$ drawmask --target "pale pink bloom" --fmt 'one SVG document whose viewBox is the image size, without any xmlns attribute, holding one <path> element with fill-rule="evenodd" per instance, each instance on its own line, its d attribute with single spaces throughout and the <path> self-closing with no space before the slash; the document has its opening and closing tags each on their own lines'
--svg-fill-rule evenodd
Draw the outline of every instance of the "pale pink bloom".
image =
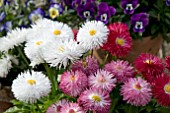
<svg viewBox="0 0 170 113">
<path fill-rule="evenodd" d="M 136 78 L 131 78 L 122 85 L 121 90 L 121 95 L 123 96 L 123 100 L 132 105 L 137 106 L 144 106 L 149 103 L 149 100 L 150 102 L 152 96 L 151 89 L 151 85 L 145 80 L 144 80 L 140 77 Z"/>
<path fill-rule="evenodd" d="M 116 79 L 114 75 L 107 71 L 103 70 L 98 70 L 95 74 L 91 74 L 88 79 L 88 81 L 89 87 L 99 89 L 101 89 L 109 92 L 113 90 L 112 89 L 116 86 L 115 82 L 116 84 Z"/>
<path fill-rule="evenodd" d="M 130 78 L 134 77 L 135 73 L 133 66 L 127 61 L 119 60 L 115 61 L 111 61 L 110 63 L 106 64 L 104 68 L 105 70 L 111 72 L 114 76 L 115 74 L 115 78 L 116 77 L 118 82 L 120 83 L 124 82 L 128 80 L 128 78 Z"/>
<path fill-rule="evenodd" d="M 75 97 L 79 95 L 82 91 L 84 91 L 87 86 L 87 77 L 83 72 L 76 70 L 78 71 L 73 72 L 75 71 L 70 71 L 64 72 L 61 76 L 61 80 L 59 86 L 59 87 L 64 93 L 73 97 Z"/>
<path fill-rule="evenodd" d="M 95 113 L 108 113 L 110 108 L 111 102 L 111 100 L 109 96 L 109 93 L 105 91 L 94 89 L 88 89 L 83 92 L 81 94 L 78 99 L 78 101 L 79 105 L 83 107 L 83 109 L 87 111 L 88 110 L 93 111 Z"/>
<path fill-rule="evenodd" d="M 46 113 L 58 113 L 65 104 L 68 104 L 68 101 L 64 99 L 61 100 L 53 104 L 47 109 Z"/>
<path fill-rule="evenodd" d="M 62 107 L 59 113 L 85 113 L 85 111 L 76 103 L 70 103 L 66 104 L 63 106 Z"/>
</svg>

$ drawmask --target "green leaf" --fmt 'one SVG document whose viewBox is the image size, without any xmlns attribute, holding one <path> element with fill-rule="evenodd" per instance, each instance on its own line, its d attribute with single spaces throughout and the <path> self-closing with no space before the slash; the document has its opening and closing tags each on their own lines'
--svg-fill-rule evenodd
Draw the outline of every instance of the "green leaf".
<svg viewBox="0 0 170 113">
<path fill-rule="evenodd" d="M 3 113 L 30 113 L 30 111 L 22 108 L 19 108 L 15 106 L 11 108 L 10 108 Z"/>
<path fill-rule="evenodd" d="M 165 16 L 169 18 L 170 20 L 170 13 L 165 13 Z"/>
<path fill-rule="evenodd" d="M 110 113 L 114 113 L 112 112 L 114 111 L 117 104 L 119 100 L 119 98 L 115 98 L 111 100 L 113 101 L 112 102 L 110 108 Z"/>
<path fill-rule="evenodd" d="M 162 107 L 161 107 L 157 109 L 158 113 L 170 113 L 170 108 Z"/>
<path fill-rule="evenodd" d="M 128 104 L 126 104 L 125 106 L 124 104 L 124 109 L 125 113 L 138 113 L 138 107 L 133 106 Z"/>
<path fill-rule="evenodd" d="M 155 23 L 151 28 L 151 34 L 156 34 L 154 33 L 158 32 L 159 28 Z"/>
<path fill-rule="evenodd" d="M 158 13 L 154 10 L 150 10 L 152 11 L 149 11 L 149 15 L 152 17 L 157 18 L 158 17 Z"/>
</svg>

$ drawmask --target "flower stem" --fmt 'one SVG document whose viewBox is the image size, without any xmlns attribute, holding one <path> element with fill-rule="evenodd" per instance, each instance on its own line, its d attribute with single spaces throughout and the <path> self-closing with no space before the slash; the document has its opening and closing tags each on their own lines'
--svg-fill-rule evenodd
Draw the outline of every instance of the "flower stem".
<svg viewBox="0 0 170 113">
<path fill-rule="evenodd" d="M 55 96 L 56 92 L 56 82 L 55 84 L 56 80 L 56 77 L 52 74 L 50 69 L 47 63 L 45 63 L 43 64 L 49 78 L 52 84 L 52 96 Z"/>
<path fill-rule="evenodd" d="M 31 107 L 32 107 L 32 112 L 35 113 L 36 113 L 35 108 L 33 103 Z"/>
<path fill-rule="evenodd" d="M 43 113 L 39 107 L 37 102 L 36 104 L 35 102 L 35 105 L 37 109 L 40 113 Z"/>
<path fill-rule="evenodd" d="M 89 52 L 91 52 L 91 58 L 93 55 L 93 49 Z"/>
<path fill-rule="evenodd" d="M 29 61 L 28 63 L 27 59 L 23 53 L 20 47 L 17 47 L 17 49 L 22 58 L 27 65 L 28 67 L 29 65 Z"/>
<path fill-rule="evenodd" d="M 106 64 L 109 54 L 107 53 L 104 60 L 104 64 Z"/>
</svg>

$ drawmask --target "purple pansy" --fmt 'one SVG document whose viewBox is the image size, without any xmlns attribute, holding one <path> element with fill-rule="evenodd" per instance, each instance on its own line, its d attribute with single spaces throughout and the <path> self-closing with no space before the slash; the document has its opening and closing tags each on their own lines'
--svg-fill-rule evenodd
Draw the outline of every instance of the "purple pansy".
<svg viewBox="0 0 170 113">
<path fill-rule="evenodd" d="M 1 33 L 4 29 L 4 25 L 0 23 L 0 31 Z"/>
<path fill-rule="evenodd" d="M 0 24 L 0 32 L 4 31 L 3 30 L 7 31 L 7 32 L 12 30 L 12 22 L 10 21 L 5 22 L 4 24 Z"/>
<path fill-rule="evenodd" d="M 140 14 L 135 14 L 131 16 L 131 24 L 133 27 L 133 31 L 136 32 L 141 32 L 139 33 L 144 32 L 146 26 L 148 25 L 149 21 L 149 14 L 145 13 L 138 13 Z"/>
<path fill-rule="evenodd" d="M 7 32 L 12 30 L 12 22 L 11 21 L 7 21 L 6 23 L 5 21 L 4 28 Z"/>
<path fill-rule="evenodd" d="M 35 21 L 39 19 L 44 17 L 45 16 L 45 12 L 40 8 L 35 9 L 37 10 L 32 11 L 29 15 L 29 17 L 28 17 L 31 22 L 34 23 L 35 23 Z"/>
<path fill-rule="evenodd" d="M 166 5 L 169 6 L 170 6 L 170 0 L 166 0 Z"/>
<path fill-rule="evenodd" d="M 55 4 L 51 4 L 48 11 L 49 13 L 50 18 L 54 19 L 59 16 L 59 15 L 63 13 L 64 9 L 63 7 L 56 3 Z"/>
<path fill-rule="evenodd" d="M 72 3 L 76 0 L 64 0 L 65 5 L 71 8 L 72 8 Z"/>
<path fill-rule="evenodd" d="M 77 12 L 80 17 L 84 20 L 91 19 L 94 15 L 95 11 L 95 7 L 94 4 L 90 3 L 86 3 L 85 5 L 77 8 Z"/>
<path fill-rule="evenodd" d="M 121 0 L 121 6 L 124 10 L 124 13 L 127 14 L 133 14 L 135 9 L 138 5 L 138 0 Z"/>
<path fill-rule="evenodd" d="M 72 7 L 75 9 L 77 9 L 77 7 L 82 7 L 86 5 L 88 3 L 92 3 L 96 0 L 74 0 L 72 3 Z"/>
<path fill-rule="evenodd" d="M 96 17 L 96 21 L 97 20 L 104 22 L 106 25 L 109 21 L 109 18 L 113 15 L 115 15 L 116 11 L 116 9 L 114 7 L 110 6 L 108 6 L 108 4 L 104 2 L 101 2 L 98 6 L 98 13 Z"/>
<path fill-rule="evenodd" d="M 5 19 L 6 14 L 3 12 L 1 13 L 0 14 L 0 22 L 3 21 L 4 17 Z"/>
</svg>

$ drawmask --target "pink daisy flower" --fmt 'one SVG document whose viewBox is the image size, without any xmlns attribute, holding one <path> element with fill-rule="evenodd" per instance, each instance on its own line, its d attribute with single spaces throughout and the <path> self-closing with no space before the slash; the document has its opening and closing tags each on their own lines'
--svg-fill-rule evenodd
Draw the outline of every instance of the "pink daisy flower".
<svg viewBox="0 0 170 113">
<path fill-rule="evenodd" d="M 165 66 L 170 72 L 170 55 L 168 55 L 165 59 Z"/>
<path fill-rule="evenodd" d="M 126 24 L 120 23 L 119 23 L 117 27 L 117 24 L 110 24 L 108 27 L 110 31 L 108 38 L 108 39 L 107 43 L 104 44 L 102 48 L 103 49 L 107 51 L 113 55 L 114 56 L 120 57 L 124 56 L 128 54 L 132 48 L 132 39 L 128 30 L 127 27 L 125 27 L 125 29 L 124 30 L 124 26 L 127 26 Z M 124 25 L 119 25 L 119 24 L 123 24 Z"/>
<path fill-rule="evenodd" d="M 72 70 L 76 71 L 74 70 L 80 70 L 88 75 L 95 73 L 99 68 L 99 65 L 97 61 L 94 57 L 88 56 L 87 56 L 85 61 L 80 60 L 73 64 L 72 66 Z"/>
<path fill-rule="evenodd" d="M 62 107 L 59 113 L 85 113 L 85 111 L 76 103 L 70 103 L 66 104 L 63 106 Z"/>
<path fill-rule="evenodd" d="M 57 113 L 61 110 L 62 106 L 65 106 L 63 105 L 68 104 L 68 101 L 64 99 L 61 100 L 53 104 L 47 109 L 46 113 Z"/>
<path fill-rule="evenodd" d="M 137 106 L 144 106 L 149 103 L 149 100 L 150 102 L 152 96 L 151 89 L 151 85 L 144 80 L 140 77 L 136 78 L 131 78 L 126 82 L 125 82 L 123 86 L 122 84 L 121 91 L 121 95 L 123 96 L 123 100 L 132 105 Z"/>
<path fill-rule="evenodd" d="M 142 73 L 146 80 L 147 79 L 149 81 L 153 80 L 151 79 L 153 78 L 157 75 L 161 74 L 163 72 L 164 68 L 163 64 L 161 59 L 154 55 L 147 53 L 146 54 L 142 53 L 141 55 L 137 57 L 135 61 L 134 60 L 135 67 L 138 71 Z"/>
<path fill-rule="evenodd" d="M 88 81 L 87 82 L 87 77 L 83 72 L 76 70 L 78 71 L 73 72 L 75 71 L 68 71 L 62 74 L 61 76 L 61 80 L 59 86 L 62 91 L 66 94 L 71 96 L 74 97 L 78 96 L 80 93 L 86 89 Z"/>
<path fill-rule="evenodd" d="M 158 104 L 162 105 L 160 106 L 165 106 L 170 107 L 170 75 L 168 76 L 162 76 L 155 78 L 155 81 L 153 87 L 153 94 L 155 99 L 157 99 Z"/>
<path fill-rule="evenodd" d="M 83 107 L 85 111 L 86 110 L 87 111 L 88 110 L 93 111 L 95 113 L 108 113 L 110 107 L 111 101 L 110 96 L 109 98 L 109 93 L 105 91 L 94 89 L 89 89 L 85 90 L 85 91 L 81 93 L 80 98 L 79 96 L 78 101 L 79 105 Z"/>
<path fill-rule="evenodd" d="M 116 84 L 116 78 L 114 78 L 114 75 L 107 71 L 103 70 L 99 70 L 94 74 L 93 74 L 88 77 L 88 81 L 89 87 L 98 89 L 102 89 L 102 90 L 110 92 L 111 90 L 112 92 L 112 89 L 116 86 L 115 82 Z"/>
<path fill-rule="evenodd" d="M 118 82 L 120 83 L 124 82 L 128 80 L 128 78 L 130 78 L 134 77 L 135 73 L 133 66 L 127 61 L 119 60 L 115 61 L 111 61 L 110 63 L 106 64 L 104 68 L 105 70 L 111 72 L 114 76 L 115 74 L 115 78 L 116 77 Z"/>
</svg>

